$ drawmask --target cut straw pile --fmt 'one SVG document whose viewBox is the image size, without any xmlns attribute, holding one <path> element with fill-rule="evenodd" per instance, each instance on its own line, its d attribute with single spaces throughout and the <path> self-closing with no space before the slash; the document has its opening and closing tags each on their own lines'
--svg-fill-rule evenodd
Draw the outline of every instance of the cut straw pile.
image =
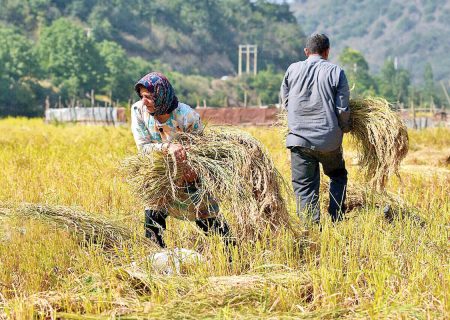
<svg viewBox="0 0 450 320">
<path fill-rule="evenodd" d="M 423 221 L 419 213 L 419 209 L 406 201 L 396 194 L 386 191 L 380 193 L 361 184 L 349 182 L 347 186 L 346 209 L 346 213 L 358 209 L 372 207 L 382 209 L 385 216 L 389 221 L 397 219 L 408 218 L 423 225 Z M 329 203 L 329 183 L 322 181 L 320 187 L 320 192 L 323 196 L 323 203 Z"/>
<path fill-rule="evenodd" d="M 228 218 L 233 221 L 234 235 L 241 239 L 257 237 L 268 226 L 273 230 L 287 224 L 289 219 L 285 201 L 281 195 L 284 184 L 283 180 L 263 146 L 249 134 L 241 131 L 229 128 L 214 128 L 197 135 L 182 133 L 177 141 L 187 149 L 187 165 L 191 167 L 198 177 L 197 186 L 200 190 L 196 196 L 201 199 L 200 203 L 206 203 L 211 196 L 219 201 L 221 214 L 225 211 L 229 214 Z M 199 217 L 199 205 L 195 205 L 189 200 L 183 187 L 182 178 L 182 169 L 171 156 L 161 152 L 154 152 L 147 155 L 139 155 L 131 157 L 125 160 L 123 166 L 128 175 L 128 180 L 137 195 L 146 206 L 167 209 L 170 216 L 182 219 L 194 220 Z"/>
<path fill-rule="evenodd" d="M 389 103 L 384 98 L 367 98 L 363 99 L 350 99 L 350 108 L 352 128 L 350 135 L 356 146 L 358 154 L 358 160 L 365 178 L 371 187 L 379 191 L 384 189 L 389 178 L 393 175 L 399 176 L 399 169 L 401 161 L 404 159 L 408 151 L 408 135 L 406 126 L 403 124 L 400 118 L 391 108 Z M 279 116 L 277 124 L 286 134 L 288 133 L 287 122 L 287 113 L 283 112 Z"/>
<path fill-rule="evenodd" d="M 366 178 L 372 186 L 379 190 L 384 189 L 389 178 L 394 174 L 399 176 L 399 171 L 400 163 L 405 157 L 408 151 L 408 135 L 406 126 L 403 124 L 398 114 L 391 110 L 389 103 L 385 99 L 379 98 L 368 98 L 364 99 L 355 99 L 350 101 L 350 106 L 352 126 L 351 136 L 356 145 L 359 157 L 359 162 Z"/>
<path fill-rule="evenodd" d="M 113 251 L 117 249 L 123 248 L 137 242 L 149 248 L 155 248 L 155 244 L 151 241 L 135 234 L 129 229 L 105 217 L 97 216 L 72 207 L 24 203 L 16 207 L 0 210 L 0 215 L 19 216 L 45 221 L 59 228 L 63 228 L 76 237 L 82 242 L 87 244 L 90 243 L 100 245 L 105 251 Z"/>
</svg>

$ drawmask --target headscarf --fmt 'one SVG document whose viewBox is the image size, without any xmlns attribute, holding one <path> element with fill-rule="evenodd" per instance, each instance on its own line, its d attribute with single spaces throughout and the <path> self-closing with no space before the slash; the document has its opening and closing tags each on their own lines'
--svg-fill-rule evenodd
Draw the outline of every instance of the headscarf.
<svg viewBox="0 0 450 320">
<path fill-rule="evenodd" d="M 161 73 L 153 72 L 146 75 L 138 81 L 135 85 L 135 90 L 141 99 L 142 98 L 140 94 L 139 90 L 141 86 L 145 87 L 153 96 L 155 107 L 155 111 L 154 115 L 158 115 L 169 114 L 178 107 L 178 99 L 175 94 L 172 86 L 166 76 Z"/>
</svg>

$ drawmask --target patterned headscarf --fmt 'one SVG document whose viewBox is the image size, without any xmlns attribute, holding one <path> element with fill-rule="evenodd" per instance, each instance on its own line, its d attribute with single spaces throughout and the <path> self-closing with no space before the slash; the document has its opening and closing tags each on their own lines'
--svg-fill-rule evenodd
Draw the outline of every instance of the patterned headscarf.
<svg viewBox="0 0 450 320">
<path fill-rule="evenodd" d="M 135 90 L 141 99 L 142 98 L 139 91 L 140 87 L 143 86 L 153 95 L 155 107 L 155 111 L 154 115 L 159 115 L 168 114 L 177 108 L 178 104 L 178 99 L 175 94 L 172 86 L 166 76 L 161 73 L 153 72 L 146 75 L 135 84 Z"/>
</svg>

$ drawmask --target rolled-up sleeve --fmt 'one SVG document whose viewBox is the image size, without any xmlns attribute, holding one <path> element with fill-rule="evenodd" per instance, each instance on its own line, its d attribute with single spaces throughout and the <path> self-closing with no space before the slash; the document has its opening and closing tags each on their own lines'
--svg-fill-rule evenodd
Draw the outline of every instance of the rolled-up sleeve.
<svg viewBox="0 0 450 320">
<path fill-rule="evenodd" d="M 348 82 L 345 74 L 343 70 L 338 71 L 337 91 L 336 89 L 335 103 L 336 113 L 338 118 L 339 126 L 343 132 L 349 132 L 351 128 L 350 117 L 349 100 L 350 94 Z"/>
</svg>

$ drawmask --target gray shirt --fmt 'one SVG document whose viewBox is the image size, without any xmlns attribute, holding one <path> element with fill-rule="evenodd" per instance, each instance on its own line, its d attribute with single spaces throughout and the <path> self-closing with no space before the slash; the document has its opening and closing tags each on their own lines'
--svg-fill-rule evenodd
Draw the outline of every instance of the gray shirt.
<svg viewBox="0 0 450 320">
<path fill-rule="evenodd" d="M 348 132 L 350 125 L 349 94 L 349 86 L 344 71 L 338 66 L 329 62 L 318 55 L 313 55 L 306 60 L 293 63 L 287 70 L 281 86 L 281 100 L 288 113 L 288 125 L 289 131 L 286 141 L 287 148 L 299 146 L 325 152 L 338 149 L 342 143 L 343 132 Z"/>
</svg>

